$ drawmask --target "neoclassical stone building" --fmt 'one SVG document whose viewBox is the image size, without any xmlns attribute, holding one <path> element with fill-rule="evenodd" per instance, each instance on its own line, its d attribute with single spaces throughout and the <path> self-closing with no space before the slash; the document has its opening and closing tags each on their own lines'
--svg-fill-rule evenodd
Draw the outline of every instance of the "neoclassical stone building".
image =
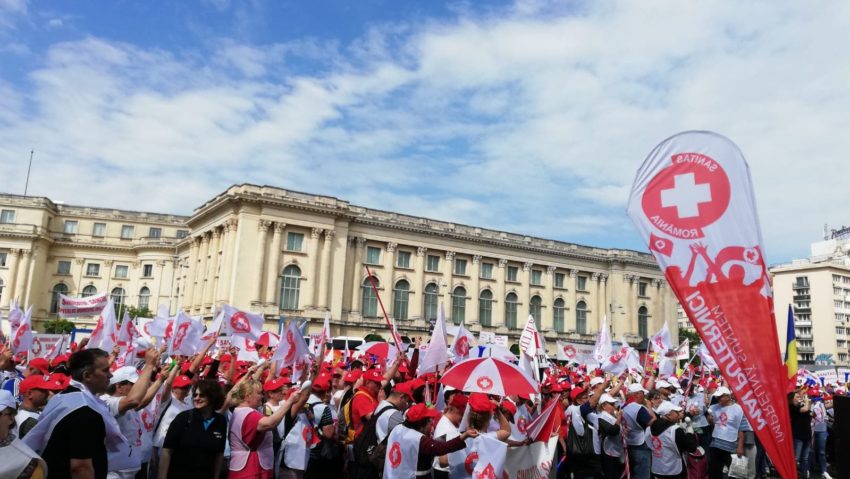
<svg viewBox="0 0 850 479">
<path fill-rule="evenodd" d="M 197 208 L 190 217 L 63 205 L 45 198 L 0 195 L 0 309 L 7 309 L 12 298 L 33 306 L 36 321 L 53 318 L 57 292 L 80 296 L 106 291 L 118 301 L 155 310 L 160 304 L 210 318 L 218 305 L 225 303 L 267 315 L 269 329 L 275 329 L 279 316 L 311 318 L 311 327 L 318 327 L 329 310 L 334 335 L 362 336 L 370 332 L 386 333 L 379 303 L 365 269 L 371 269 L 384 307 L 405 335 L 425 335 L 441 304 L 448 322 L 464 323 L 468 329 L 517 337 L 531 313 L 548 339 L 594 339 L 603 315 L 609 316 L 613 334 L 637 342 L 658 329 L 664 320 L 676 334 L 676 301 L 650 254 L 591 247 L 355 206 L 344 200 L 269 187 L 243 184 L 234 186 Z"/>
</svg>

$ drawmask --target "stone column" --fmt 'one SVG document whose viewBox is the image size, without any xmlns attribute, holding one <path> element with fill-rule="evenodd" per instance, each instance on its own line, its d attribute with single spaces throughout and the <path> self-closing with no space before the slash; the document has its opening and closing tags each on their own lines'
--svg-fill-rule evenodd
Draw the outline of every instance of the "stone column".
<svg viewBox="0 0 850 479">
<path fill-rule="evenodd" d="M 306 281 L 302 280 L 303 290 L 303 300 L 300 304 L 302 309 L 314 308 L 316 304 L 317 285 L 319 273 L 319 263 L 320 253 L 318 250 L 318 241 L 323 230 L 320 228 L 312 228 L 310 238 L 308 242 L 307 251 L 308 258 L 305 262 L 307 268 L 306 275 Z"/>
<path fill-rule="evenodd" d="M 214 297 L 216 288 L 218 281 L 221 256 L 219 252 L 222 248 L 222 233 L 216 226 L 212 231 L 212 238 L 207 270 L 206 277 L 206 285 L 204 291 L 204 307 L 212 307 L 214 302 Z"/>
<path fill-rule="evenodd" d="M 517 324 L 518 328 L 524 328 L 528 317 L 531 313 L 531 271 L 534 264 L 530 262 L 524 262 L 522 269 L 522 273 L 520 277 L 520 285 L 517 289 L 518 295 L 518 302 L 524 302 L 524 308 L 517 308 Z M 537 323 L 542 324 L 542 318 L 537 318 Z"/>
<path fill-rule="evenodd" d="M 272 222 L 265 220 L 258 220 L 258 229 L 259 233 L 258 238 L 255 263 L 256 267 L 255 276 L 255 284 L 253 298 L 253 302 L 262 304 L 263 295 L 263 287 L 264 271 L 266 259 L 267 240 L 268 230 Z"/>
<path fill-rule="evenodd" d="M 392 297 L 394 286 L 395 251 L 397 247 L 397 243 L 389 242 L 386 246 L 386 254 L 383 261 L 386 272 L 384 282 L 384 289 L 381 291 L 383 304 L 388 310 L 388 314 L 392 317 L 394 317 Z"/>
<path fill-rule="evenodd" d="M 201 237 L 201 242 L 199 256 L 199 262 L 197 270 L 196 279 L 197 283 L 188 310 L 193 311 L 195 307 L 202 308 L 202 304 L 204 295 L 204 291 L 207 286 L 208 270 L 207 272 L 208 258 L 210 251 L 210 238 L 208 233 L 204 232 Z"/>
<path fill-rule="evenodd" d="M 453 282 L 453 275 L 454 265 L 453 261 L 456 253 L 452 251 L 446 251 L 445 256 L 445 268 L 443 272 L 443 281 L 444 289 L 439 293 L 443 298 L 444 307 L 449 307 Z"/>
<path fill-rule="evenodd" d="M 199 239 L 196 237 L 191 239 L 189 259 L 189 267 L 186 273 L 186 279 L 183 293 L 185 300 L 181 302 L 181 307 L 186 308 L 191 311 L 193 297 L 195 289 L 195 276 L 198 270 L 198 251 Z"/>
<path fill-rule="evenodd" d="M 351 311 L 361 312 L 361 294 L 362 280 L 365 276 L 365 271 L 362 264 L 363 258 L 363 253 L 366 242 L 365 238 L 357 237 L 355 240 L 355 248 L 353 274 L 352 289 L 352 298 Z"/>
<path fill-rule="evenodd" d="M 8 282 L 5 293 L 2 299 L 2 308 L 8 308 L 11 302 L 15 297 L 17 281 L 17 276 L 21 251 L 20 249 L 13 249 L 8 253 L 10 254 L 9 271 Z"/>
<path fill-rule="evenodd" d="M 229 302 L 230 287 L 232 280 L 232 265 L 234 256 L 234 242 L 236 235 L 236 229 L 239 222 L 235 219 L 230 219 L 223 224 L 224 232 L 224 245 L 222 251 L 222 264 L 220 276 L 218 283 L 216 296 L 217 300 L 225 303 Z"/>
<path fill-rule="evenodd" d="M 27 295 L 29 274 L 32 254 L 32 250 L 22 250 L 22 256 L 17 277 L 17 295 L 20 301 L 22 307 L 29 307 L 25 302 Z"/>
<path fill-rule="evenodd" d="M 589 305 L 588 304 L 588 309 L 592 310 L 592 313 L 588 319 L 586 332 L 589 333 L 593 331 L 598 331 L 601 324 L 602 315 L 603 313 L 598 309 L 599 299 L 601 292 L 598 281 L 601 273 L 594 272 L 591 276 L 591 284 L 589 288 L 593 295 Z"/>
<path fill-rule="evenodd" d="M 496 289 L 492 311 L 493 319 L 492 324 L 494 327 L 501 326 L 505 326 L 505 288 L 507 259 L 499 259 L 498 261 L 497 280 Z"/>
<path fill-rule="evenodd" d="M 322 246 L 321 259 L 321 273 L 318 279 L 319 283 L 318 303 L 318 307 L 322 309 L 327 309 L 329 304 L 328 291 L 330 284 L 332 280 L 331 275 L 331 254 L 335 232 L 331 229 L 324 230 L 324 241 Z"/>
<path fill-rule="evenodd" d="M 424 294 L 425 261 L 427 248 L 421 246 L 417 248 L 413 277 L 413 286 L 412 284 L 413 293 L 410 297 L 410 317 L 413 319 L 419 319 L 423 318 Z"/>
<path fill-rule="evenodd" d="M 542 317 L 540 321 L 542 327 L 541 332 L 548 332 L 555 331 L 554 324 L 554 274 L 556 267 L 551 265 L 546 268 L 545 287 L 544 294 L 542 300 L 544 308 L 543 306 L 541 313 Z"/>
<path fill-rule="evenodd" d="M 577 282 L 578 270 L 572 268 L 569 272 L 568 293 L 568 309 L 565 313 L 565 324 L 564 326 L 566 331 L 577 331 L 576 311 L 577 297 L 576 291 L 577 289 Z"/>
<path fill-rule="evenodd" d="M 471 289 L 467 291 L 468 298 L 466 305 L 466 310 L 465 325 L 476 325 L 479 323 L 478 312 L 478 302 L 480 286 L 480 268 L 482 256 L 480 255 L 474 255 L 472 258 L 472 271 L 470 277 Z"/>
<path fill-rule="evenodd" d="M 607 274 L 601 273 L 598 276 L 598 285 L 597 289 L 598 293 L 597 298 L 597 305 L 596 307 L 598 312 L 597 317 L 597 333 L 601 328 L 603 315 L 604 316 L 608 315 L 606 288 Z M 611 318 L 608 318 L 610 325 Z"/>
<path fill-rule="evenodd" d="M 635 284 L 636 276 L 632 274 L 624 274 L 624 279 L 627 283 L 626 287 L 627 295 L 627 310 L 626 317 L 627 326 L 625 332 L 631 332 L 637 335 L 638 331 L 637 312 L 635 288 Z M 652 333 L 647 330 L 648 335 Z"/>
<path fill-rule="evenodd" d="M 155 313 L 157 310 L 163 296 L 163 290 L 169 283 L 166 282 L 164 273 L 165 271 L 166 260 L 158 260 L 156 264 L 159 266 L 158 279 L 154 284 L 152 290 L 151 301 L 149 305 L 149 310 Z"/>
<path fill-rule="evenodd" d="M 265 297 L 265 305 L 274 305 L 276 302 L 276 293 L 278 285 L 278 280 L 282 273 L 280 265 L 282 234 L 286 225 L 282 223 L 275 223 L 272 241 L 267 262 Z"/>
</svg>

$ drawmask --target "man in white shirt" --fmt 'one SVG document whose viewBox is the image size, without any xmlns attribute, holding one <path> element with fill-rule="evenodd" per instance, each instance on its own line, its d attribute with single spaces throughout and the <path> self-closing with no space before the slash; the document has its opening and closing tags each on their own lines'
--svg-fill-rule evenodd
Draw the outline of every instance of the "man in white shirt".
<svg viewBox="0 0 850 479">
<path fill-rule="evenodd" d="M 447 405 L 444 413 L 439 420 L 434 430 L 433 437 L 440 440 L 448 441 L 460 435 L 458 428 L 459 427 L 468 403 L 468 398 L 464 395 L 460 393 L 453 395 Z M 433 479 L 448 479 L 449 475 L 449 455 L 445 455 L 434 458 Z M 451 454 L 464 454 L 463 450 Z"/>
<path fill-rule="evenodd" d="M 719 387 L 713 395 L 719 401 L 708 409 L 709 420 L 714 424 L 709 459 L 709 479 L 722 479 L 732 460 L 732 453 L 742 458 L 745 454 L 744 441 L 744 414 L 742 408 L 733 401 L 731 391 L 726 387 Z"/>
<path fill-rule="evenodd" d="M 404 411 L 408 408 L 412 401 L 413 390 L 411 382 L 404 382 L 395 385 L 387 398 L 379 403 L 375 410 L 376 413 L 387 410 L 378 417 L 375 424 L 377 439 L 380 444 L 389 434 L 395 426 L 404 422 Z M 393 409 L 385 409 L 390 405 Z"/>
</svg>

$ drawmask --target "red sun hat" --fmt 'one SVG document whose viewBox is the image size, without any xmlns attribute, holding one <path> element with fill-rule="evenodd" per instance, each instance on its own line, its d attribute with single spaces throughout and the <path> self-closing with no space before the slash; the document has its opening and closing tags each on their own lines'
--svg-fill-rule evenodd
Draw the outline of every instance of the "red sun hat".
<svg viewBox="0 0 850 479">
<path fill-rule="evenodd" d="M 431 418 L 438 418 L 441 416 L 440 412 L 432 408 L 428 408 L 425 404 L 419 403 L 407 409 L 405 414 L 408 421 L 413 422 L 418 422 L 424 419 Z"/>
<path fill-rule="evenodd" d="M 465 395 L 461 394 L 456 394 L 451 397 L 449 404 L 454 408 L 461 411 L 465 410 L 469 400 Z"/>
<path fill-rule="evenodd" d="M 472 411 L 481 413 L 492 412 L 495 408 L 495 406 L 484 393 L 472 393 L 469 398 L 468 402 L 469 406 Z"/>
</svg>

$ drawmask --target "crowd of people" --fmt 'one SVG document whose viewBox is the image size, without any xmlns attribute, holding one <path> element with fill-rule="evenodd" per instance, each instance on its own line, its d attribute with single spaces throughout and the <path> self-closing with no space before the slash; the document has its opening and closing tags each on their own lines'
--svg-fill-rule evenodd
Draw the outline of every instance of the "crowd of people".
<svg viewBox="0 0 850 479">
<path fill-rule="evenodd" d="M 235 350 L 214 348 L 214 339 L 197 356 L 163 358 L 164 348 L 143 350 L 136 365 L 117 367 L 114 353 L 87 347 L 84 343 L 52 360 L 15 358 L 6 349 L 0 355 L 3 380 L 0 392 L 0 478 L 156 478 L 415 479 L 432 476 L 436 479 L 472 477 L 479 448 L 498 443 L 508 448 L 524 447 L 538 440 L 553 444 L 550 478 L 621 478 L 626 470 L 631 478 L 724 478 L 747 457 L 745 478 L 769 477 L 770 463 L 724 380 L 707 374 L 663 377 L 655 375 L 608 374 L 576 364 L 549 367 L 536 393 L 498 396 L 460 390 L 440 384 L 438 374 L 418 372 L 418 343 L 410 356 L 394 361 L 368 356 L 313 363 L 311 369 L 278 368 L 273 360 L 239 361 Z M 840 388 L 806 385 L 788 394 L 800 478 L 815 475 L 828 479 L 832 396 L 846 393 Z M 261 358 L 271 358 L 269 348 L 259 347 Z"/>
</svg>

